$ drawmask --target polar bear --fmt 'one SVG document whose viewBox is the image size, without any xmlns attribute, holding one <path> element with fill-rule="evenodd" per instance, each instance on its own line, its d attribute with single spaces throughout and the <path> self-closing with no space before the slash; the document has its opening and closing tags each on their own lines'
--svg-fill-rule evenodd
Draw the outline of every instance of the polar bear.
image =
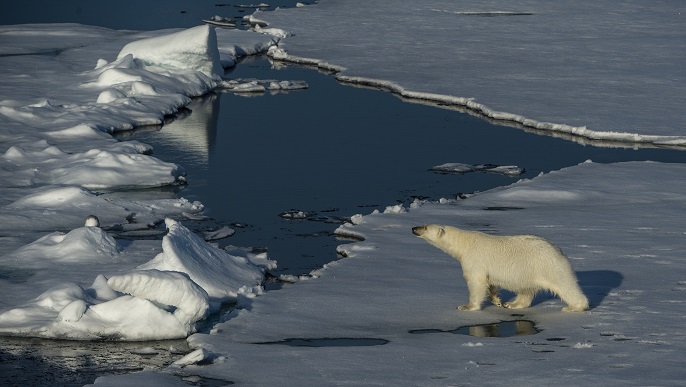
<svg viewBox="0 0 686 387">
<path fill-rule="evenodd" d="M 548 290 L 559 296 L 567 305 L 562 311 L 583 311 L 588 309 L 588 300 L 577 283 L 577 279 L 567 258 L 561 250 L 543 238 L 531 235 L 493 236 L 481 232 L 464 230 L 449 226 L 431 224 L 412 228 L 412 233 L 457 259 L 461 264 L 463 272 L 469 291 L 469 304 L 458 307 L 459 310 L 479 310 L 488 293 L 489 300 L 495 305 L 513 309 L 526 308 L 530 306 L 536 293 L 542 290 Z M 516 298 L 510 302 L 502 303 L 498 295 L 498 288 L 503 288 L 516 293 Z"/>
</svg>

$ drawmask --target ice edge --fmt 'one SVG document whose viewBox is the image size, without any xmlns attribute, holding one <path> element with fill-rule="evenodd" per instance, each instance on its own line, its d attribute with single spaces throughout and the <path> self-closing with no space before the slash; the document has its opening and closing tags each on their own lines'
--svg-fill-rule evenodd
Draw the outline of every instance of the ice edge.
<svg viewBox="0 0 686 387">
<path fill-rule="evenodd" d="M 277 46 L 273 46 L 268 50 L 267 55 L 274 60 L 303 65 L 312 66 L 325 71 L 332 72 L 335 79 L 342 83 L 370 87 L 391 92 L 411 102 L 426 102 L 444 107 L 455 107 L 477 115 L 481 117 L 490 119 L 501 125 L 506 125 L 541 131 L 551 134 L 559 133 L 598 142 L 610 142 L 617 146 L 626 146 L 644 144 L 662 147 L 673 147 L 677 148 L 686 147 L 686 136 L 643 135 L 629 132 L 599 131 L 589 129 L 584 126 L 573 126 L 565 124 L 538 121 L 517 114 L 493 110 L 484 104 L 476 102 L 475 98 L 460 97 L 442 94 L 407 90 L 395 82 L 357 76 L 349 76 L 341 73 L 347 68 L 316 59 L 291 55 Z M 596 144 L 606 146 L 611 144 Z"/>
</svg>

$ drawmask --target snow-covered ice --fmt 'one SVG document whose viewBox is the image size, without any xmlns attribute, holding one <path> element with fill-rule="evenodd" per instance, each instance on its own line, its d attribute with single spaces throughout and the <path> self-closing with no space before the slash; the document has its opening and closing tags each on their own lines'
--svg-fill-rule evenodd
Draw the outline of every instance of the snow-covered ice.
<svg viewBox="0 0 686 387">
<path fill-rule="evenodd" d="M 162 250 L 156 257 L 133 270 L 121 272 L 126 262 L 130 266 L 133 259 L 124 257 L 128 252 L 99 227 L 87 226 L 73 230 L 67 234 L 53 233 L 17 250 L 8 257 L 29 267 L 42 264 L 48 271 L 54 266 L 68 265 L 73 274 L 79 274 L 79 266 L 86 266 L 86 271 L 98 270 L 106 274 L 97 276 L 90 287 L 84 287 L 76 283 L 61 283 L 47 290 L 36 298 L 23 305 L 0 312 L 0 334 L 69 339 L 102 339 L 135 340 L 165 339 L 185 337 L 195 331 L 195 323 L 205 318 L 212 311 L 217 310 L 222 302 L 236 300 L 239 294 L 250 297 L 260 293 L 264 269 L 242 256 L 235 256 L 208 244 L 175 220 L 166 219 L 168 233 L 162 241 Z M 113 276 L 105 270 L 114 270 Z"/>
<path fill-rule="evenodd" d="M 207 292 L 211 298 L 221 302 L 236 300 L 239 288 L 234 284 L 239 284 L 250 287 L 259 287 L 263 279 L 263 270 L 254 265 L 245 257 L 230 255 L 221 250 L 206 243 L 203 239 L 173 220 L 167 220 L 167 226 L 169 232 L 162 241 L 163 252 L 156 256 L 153 260 L 138 267 L 144 270 L 154 269 L 170 271 L 177 271 L 186 273 Z"/>
<path fill-rule="evenodd" d="M 0 26 L 0 66 L 3 70 L 3 81 L 0 85 L 0 176 L 4 182 L 0 190 L 1 237 L 0 276 L 4 291 L 0 301 L 0 330 L 1 334 L 55 338 L 141 340 L 185 337 L 196 330 L 195 324 L 225 302 L 261 294 L 265 268 L 275 265 L 265 257 L 243 252 L 234 255 L 210 245 L 173 219 L 201 217 L 204 205 L 167 194 L 128 196 L 125 191 L 185 183 L 183 167 L 151 157 L 152 147 L 135 141 L 117 141 L 109 134 L 142 125 L 165 123 L 165 117 L 215 88 L 221 81 L 222 65 L 233 66 L 239 57 L 263 51 L 276 42 L 275 38 L 243 31 L 222 32 L 223 42 L 219 41 L 214 29 L 207 26 L 152 32 L 119 31 L 69 24 Z M 119 235 L 131 237 L 155 228 L 166 219 L 167 233 L 162 242 L 151 240 L 118 240 Z"/>
<path fill-rule="evenodd" d="M 686 350 L 686 331 L 682 328 L 685 261 L 681 242 L 686 231 L 683 220 L 686 202 L 683 165 L 646 162 L 632 162 L 608 165 L 589 162 L 446 204 L 417 202 L 410 208 L 356 217 L 356 223 L 339 227 L 338 234 L 362 237 L 366 240 L 341 246 L 347 257 L 318 271 L 318 279 L 300 282 L 251 300 L 248 308 L 234 311 L 210 334 L 193 334 L 188 342 L 215 355 L 212 365 L 186 366 L 180 374 L 198 375 L 246 384 L 278 384 L 284 380 L 296 385 L 360 384 L 371 385 L 441 385 L 464 384 L 508 384 L 677 385 L 685 376 L 678 354 Z M 531 309 L 514 310 L 488 306 L 481 312 L 463 312 L 455 310 L 469 295 L 457 261 L 411 235 L 411 227 L 427 223 L 443 223 L 500 235 L 530 233 L 545 236 L 568 254 L 584 291 L 591 301 L 591 311 L 578 314 L 560 312 L 563 301 L 551 296 L 539 295 Z M 531 336 L 475 337 L 450 333 L 460 327 L 516 320 L 532 320 L 541 332 Z M 316 341 L 325 338 L 332 344 L 319 347 L 258 344 L 283 342 L 291 339 Z M 359 345 L 336 346 L 334 339 L 358 339 Z M 264 368 L 249 367 L 262 359 L 269 359 Z M 660 181 L 674 181 L 667 187 Z M 416 330 L 432 330 L 421 335 Z M 370 345 L 361 339 L 373 339 Z"/>
<path fill-rule="evenodd" d="M 487 116 L 531 128 L 569 133 L 591 139 L 681 145 L 685 143 L 686 118 L 680 113 L 686 105 L 686 92 L 683 86 L 686 76 L 686 32 L 683 17 L 686 12 L 686 3 L 670 1 L 649 4 L 639 0 L 624 2 L 619 6 L 613 1 L 578 1 L 561 4 L 537 0 L 510 2 L 499 0 L 472 2 L 436 0 L 410 4 L 398 0 L 368 1 L 329 1 L 311 6 L 256 13 L 253 18 L 291 33 L 270 51 L 274 57 L 340 71 L 337 77 L 343 81 L 376 86 L 412 98 L 431 100 L 440 104 L 459 105 Z"/>
</svg>

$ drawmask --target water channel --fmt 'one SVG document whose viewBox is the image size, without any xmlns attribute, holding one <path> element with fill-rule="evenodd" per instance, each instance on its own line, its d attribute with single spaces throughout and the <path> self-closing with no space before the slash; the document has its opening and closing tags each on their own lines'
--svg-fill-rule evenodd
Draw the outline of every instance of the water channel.
<svg viewBox="0 0 686 387">
<path fill-rule="evenodd" d="M 686 162 L 686 152 L 668 149 L 590 146 L 554 137 L 529 133 L 517 128 L 495 125 L 477 117 L 438 107 L 405 102 L 388 92 L 340 85 L 330 76 L 309 68 L 272 64 L 267 58 L 249 58 L 227 74 L 227 78 L 251 79 L 305 80 L 310 88 L 287 93 L 238 95 L 222 93 L 196 101 L 185 118 L 160 128 L 146 128 L 126 134 L 127 138 L 153 144 L 157 158 L 182 164 L 187 170 L 189 184 L 178 195 L 203 202 L 212 221 L 198 225 L 205 228 L 234 227 L 237 233 L 219 244 L 266 248 L 271 258 L 280 262 L 275 274 L 305 274 L 336 258 L 335 246 L 341 243 L 331 235 L 339 223 L 357 213 L 366 214 L 399 203 L 407 205 L 416 198 L 434 200 L 482 191 L 590 160 L 603 163 L 636 160 Z M 514 176 L 485 172 L 442 174 L 429 170 L 444 163 L 514 165 L 526 170 L 522 175 Z M 290 212 L 304 212 L 305 218 L 286 217 Z"/>
</svg>

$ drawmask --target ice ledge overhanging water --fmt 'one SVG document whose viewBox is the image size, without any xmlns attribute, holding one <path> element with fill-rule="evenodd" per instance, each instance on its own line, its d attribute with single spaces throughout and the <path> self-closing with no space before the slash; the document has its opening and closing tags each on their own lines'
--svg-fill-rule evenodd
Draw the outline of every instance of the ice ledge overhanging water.
<svg viewBox="0 0 686 387">
<path fill-rule="evenodd" d="M 347 68 L 321 60 L 291 55 L 277 46 L 271 46 L 267 54 L 272 59 L 289 63 L 316 67 L 321 70 L 333 73 L 334 78 L 342 83 L 370 87 L 391 92 L 411 102 L 426 102 L 446 107 L 462 108 L 467 112 L 493 120 L 500 125 L 508 125 L 541 131 L 571 135 L 570 141 L 576 137 L 591 140 L 590 144 L 604 146 L 607 141 L 614 146 L 638 146 L 643 145 L 680 148 L 686 146 L 686 136 L 675 136 L 647 135 L 625 132 L 610 132 L 591 130 L 584 126 L 574 126 L 560 123 L 542 122 L 516 114 L 494 110 L 472 98 L 460 97 L 435 93 L 407 90 L 395 82 L 357 76 L 349 76 L 341 73 Z"/>
<path fill-rule="evenodd" d="M 680 113 L 686 97 L 679 83 L 683 78 L 685 36 L 680 15 L 686 11 L 682 6 L 652 8 L 639 1 L 631 1 L 619 9 L 611 2 L 550 3 L 534 0 L 520 5 L 496 0 L 480 3 L 478 8 L 433 1 L 408 6 L 395 0 L 384 0 L 371 4 L 360 1 L 343 2 L 328 0 L 307 7 L 254 13 L 252 22 L 285 32 L 272 58 L 314 66 L 333 73 L 341 81 L 385 89 L 408 99 L 457 107 L 507 125 L 569 136 L 615 146 L 683 147 L 686 143 L 683 132 L 686 122 Z M 517 17 L 480 17 L 485 14 L 513 15 Z"/>
</svg>

